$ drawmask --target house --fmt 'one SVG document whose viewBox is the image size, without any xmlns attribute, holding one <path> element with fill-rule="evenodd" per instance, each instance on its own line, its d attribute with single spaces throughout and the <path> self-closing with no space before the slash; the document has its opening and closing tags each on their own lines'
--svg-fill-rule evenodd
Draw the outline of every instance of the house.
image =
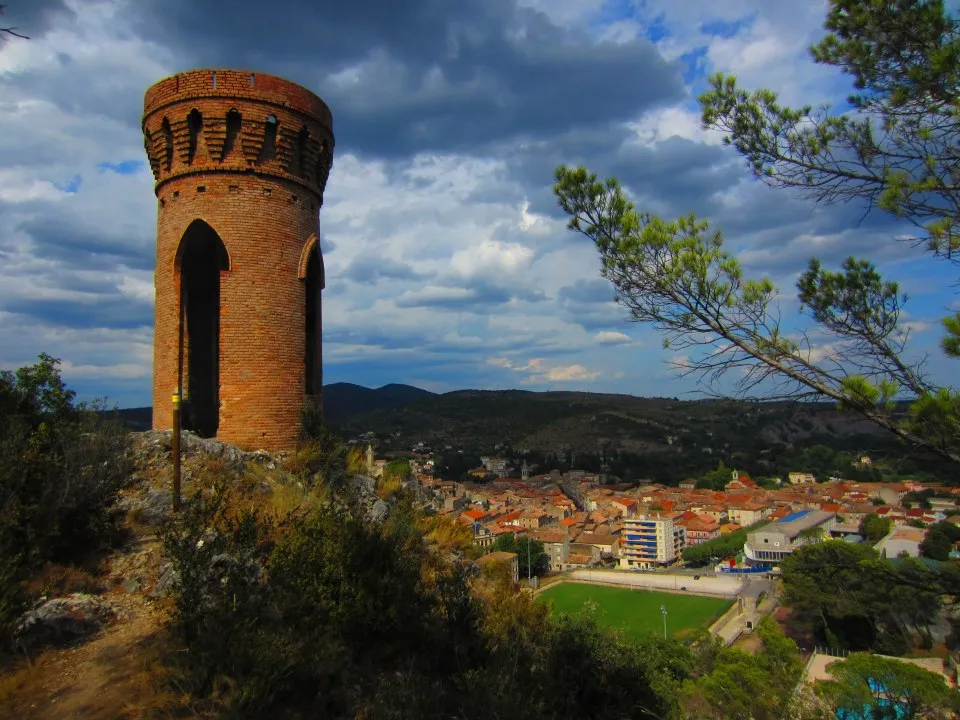
<svg viewBox="0 0 960 720">
<path fill-rule="evenodd" d="M 474 535 L 473 544 L 484 549 L 492 547 L 495 541 L 496 537 L 490 527 L 475 523 L 473 526 Z"/>
<path fill-rule="evenodd" d="M 487 517 L 487 513 L 483 510 L 474 508 L 473 509 L 465 510 L 460 514 L 459 519 L 463 524 L 472 524 L 480 521 Z"/>
<path fill-rule="evenodd" d="M 806 545 L 820 542 L 829 537 L 827 533 L 836 518 L 836 514 L 819 510 L 803 510 L 794 513 L 749 534 L 744 548 L 747 564 L 754 567 L 771 567 L 777 565 L 797 548 Z"/>
<path fill-rule="evenodd" d="M 618 497 L 610 501 L 610 504 L 619 511 L 621 516 L 628 517 L 637 514 L 638 503 L 635 499 L 623 497 Z"/>
<path fill-rule="evenodd" d="M 564 569 L 574 569 L 578 567 L 588 567 L 600 563 L 602 558 L 599 548 L 593 545 L 580 543 L 571 543 L 566 565 Z"/>
<path fill-rule="evenodd" d="M 550 571 L 562 571 L 567 563 L 571 545 L 569 534 L 565 530 L 549 528 L 529 531 L 528 537 L 543 543 L 544 549 L 550 560 Z"/>
<path fill-rule="evenodd" d="M 515 584 L 519 582 L 519 562 L 517 553 L 499 551 L 486 554 L 482 556 L 477 560 L 477 564 L 486 572 L 495 572 L 502 568 L 507 572 L 511 582 Z"/>
<path fill-rule="evenodd" d="M 449 512 L 461 510 L 469 505 L 469 499 L 465 496 L 453 497 L 449 496 L 444 498 L 444 502 L 443 509 Z"/>
<path fill-rule="evenodd" d="M 730 521 L 737 523 L 742 526 L 749 526 L 761 521 L 770 515 L 773 509 L 768 503 L 764 502 L 749 501 L 747 502 L 731 503 L 727 508 L 727 514 Z"/>
<path fill-rule="evenodd" d="M 791 485 L 806 484 L 812 484 L 816 482 L 816 479 L 814 475 L 810 473 L 800 472 L 788 472 L 788 481 Z"/>
<path fill-rule="evenodd" d="M 734 478 L 725 486 L 725 490 L 749 490 L 758 488 L 756 482 L 746 475 L 737 473 L 737 471 L 733 471 Z"/>
<path fill-rule="evenodd" d="M 690 518 L 685 517 L 675 524 L 685 527 L 685 541 L 687 546 L 699 545 L 720 536 L 720 524 L 715 518 L 688 513 L 694 517 Z"/>
<path fill-rule="evenodd" d="M 685 479 L 679 483 L 679 488 L 686 490 L 692 490 L 696 488 L 696 479 Z"/>
<path fill-rule="evenodd" d="M 588 544 L 597 547 L 601 554 L 601 558 L 613 558 L 617 557 L 620 544 L 620 538 L 609 533 L 593 532 L 582 532 L 576 539 L 576 544 Z"/>
<path fill-rule="evenodd" d="M 916 558 L 920 556 L 920 546 L 927 534 L 927 530 L 923 528 L 917 528 L 905 525 L 896 527 L 874 546 L 883 558 L 896 558 L 903 554 Z"/>
<path fill-rule="evenodd" d="M 480 460 L 485 469 L 490 473 L 498 476 L 503 475 L 508 471 L 509 461 L 503 458 L 489 457 L 481 457 Z"/>
</svg>

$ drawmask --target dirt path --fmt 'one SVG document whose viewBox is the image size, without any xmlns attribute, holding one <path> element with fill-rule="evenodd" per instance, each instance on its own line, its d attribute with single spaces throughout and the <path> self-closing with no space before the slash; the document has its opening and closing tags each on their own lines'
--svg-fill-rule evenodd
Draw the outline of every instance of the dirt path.
<svg viewBox="0 0 960 720">
<path fill-rule="evenodd" d="M 85 720 L 114 720 L 118 718 L 145 718 L 164 713 L 164 707 L 172 708 L 175 699 L 159 691 L 158 684 L 162 671 L 158 658 L 159 649 L 164 640 L 163 624 L 165 617 L 163 611 L 144 594 L 148 587 L 128 592 L 123 586 L 131 587 L 131 579 L 155 558 L 158 548 L 153 540 L 141 537 L 108 559 L 107 581 L 111 588 L 101 596 L 112 604 L 117 614 L 116 618 L 96 634 L 73 646 L 46 650 L 0 676 L 0 716 L 30 720 L 53 718 L 77 718 Z"/>
</svg>

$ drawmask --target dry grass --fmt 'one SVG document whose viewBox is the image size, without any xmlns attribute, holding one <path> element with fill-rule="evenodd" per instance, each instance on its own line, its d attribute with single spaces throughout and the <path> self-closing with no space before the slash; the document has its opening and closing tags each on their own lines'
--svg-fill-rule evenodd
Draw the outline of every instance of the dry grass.
<svg viewBox="0 0 960 720">
<path fill-rule="evenodd" d="M 81 664 L 80 660 L 83 647 L 49 651 L 30 663 L 23 660 L 0 674 L 0 717 L 34 720 L 57 717 L 81 718 L 85 720 L 152 720 L 199 717 L 191 706 L 189 697 L 178 689 L 175 679 L 163 659 L 176 651 L 164 630 L 159 630 L 130 645 L 120 644 L 109 646 Z"/>
<path fill-rule="evenodd" d="M 83 569 L 54 563 L 47 563 L 40 571 L 23 584 L 26 593 L 34 599 L 42 596 L 55 597 L 76 593 L 90 593 L 95 594 L 103 592 L 105 588 L 101 580 L 95 575 Z"/>
<path fill-rule="evenodd" d="M 388 500 L 398 493 L 402 487 L 402 481 L 400 477 L 386 472 L 377 481 L 376 495 L 383 500 Z"/>
<path fill-rule="evenodd" d="M 473 539 L 473 532 L 470 526 L 464 524 L 455 519 L 445 516 L 425 516 L 420 521 L 419 528 L 427 541 L 443 549 L 456 550 L 469 557 L 479 554 L 479 549 L 474 546 Z"/>
</svg>

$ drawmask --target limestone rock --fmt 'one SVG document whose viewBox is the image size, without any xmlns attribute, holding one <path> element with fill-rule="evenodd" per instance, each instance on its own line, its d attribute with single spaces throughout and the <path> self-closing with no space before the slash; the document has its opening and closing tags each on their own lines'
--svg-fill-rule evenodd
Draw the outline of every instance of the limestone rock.
<svg viewBox="0 0 960 720">
<path fill-rule="evenodd" d="M 15 625 L 14 636 L 18 645 L 28 650 L 33 650 L 47 645 L 62 644 L 84 637 L 93 633 L 116 616 L 114 608 L 106 601 L 98 596 L 81 593 L 75 593 L 68 596 L 43 601 L 38 606 L 22 615 Z"/>
</svg>

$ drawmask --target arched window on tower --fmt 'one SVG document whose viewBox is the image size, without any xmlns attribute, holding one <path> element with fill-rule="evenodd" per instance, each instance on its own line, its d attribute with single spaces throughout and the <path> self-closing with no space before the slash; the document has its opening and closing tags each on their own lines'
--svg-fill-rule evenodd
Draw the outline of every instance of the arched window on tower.
<svg viewBox="0 0 960 720">
<path fill-rule="evenodd" d="M 294 157 L 290 171 L 292 175 L 303 176 L 308 175 L 307 164 L 307 146 L 309 139 L 309 131 L 304 127 L 297 134 Z"/>
<path fill-rule="evenodd" d="M 309 252 L 304 280 L 305 284 L 305 394 L 311 397 L 322 393 L 322 304 L 321 295 L 324 284 L 324 274 L 323 263 L 318 244 L 314 241 L 314 245 Z"/>
<path fill-rule="evenodd" d="M 223 159 L 225 160 L 230 156 L 236 145 L 237 140 L 240 135 L 242 124 L 242 119 L 241 115 L 237 109 L 233 108 L 227 113 L 226 122 L 226 134 L 223 151 Z"/>
<path fill-rule="evenodd" d="M 168 171 L 171 169 L 174 152 L 174 143 L 172 130 L 168 118 L 164 117 L 161 129 L 163 135 L 164 145 L 164 169 Z"/>
<path fill-rule="evenodd" d="M 192 163 L 195 157 L 198 145 L 199 138 L 203 125 L 202 115 L 195 107 L 190 113 L 188 117 L 189 144 L 188 149 L 188 163 Z"/>
<path fill-rule="evenodd" d="M 220 273 L 230 269 L 228 253 L 217 232 L 204 221 L 194 220 L 182 237 L 177 255 L 177 270 L 180 282 L 180 321 L 178 385 L 182 385 L 186 393 L 184 408 L 184 429 L 193 430 L 203 437 L 216 437 L 219 421 L 219 351 L 220 329 Z"/>
<path fill-rule="evenodd" d="M 261 163 L 273 159 L 276 155 L 276 147 L 278 131 L 278 123 L 277 118 L 273 115 L 269 115 L 265 122 L 264 141 L 256 162 Z"/>
</svg>

